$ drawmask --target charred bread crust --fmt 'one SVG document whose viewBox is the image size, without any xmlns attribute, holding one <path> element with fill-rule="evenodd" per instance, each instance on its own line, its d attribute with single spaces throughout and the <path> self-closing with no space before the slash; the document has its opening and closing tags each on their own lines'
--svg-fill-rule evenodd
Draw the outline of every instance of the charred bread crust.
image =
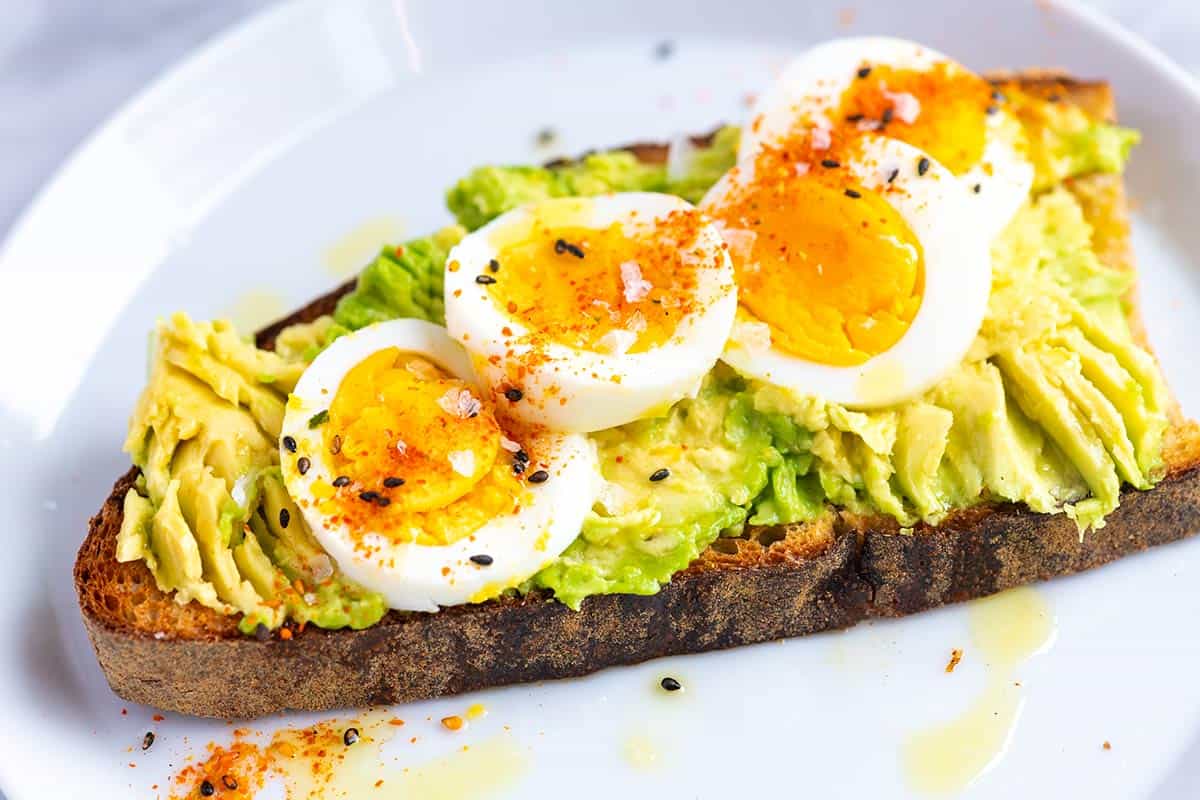
<svg viewBox="0 0 1200 800">
<path fill-rule="evenodd" d="M 1040 515 L 1018 505 L 1002 505 L 908 535 L 871 529 L 864 532 L 858 570 L 874 590 L 871 616 L 901 616 L 941 605 L 985 596 L 1013 587 L 1088 570 L 1133 553 L 1190 536 L 1200 529 L 1200 467 L 1190 467 L 1169 475 L 1151 491 L 1124 490 L 1120 506 L 1106 518 L 1105 526 L 1081 535 L 1075 523 L 1064 515 Z"/>
<path fill-rule="evenodd" d="M 539 594 L 447 609 L 435 614 L 390 612 L 380 623 L 360 631 L 327 631 L 310 627 L 289 641 L 238 636 L 216 640 L 161 640 L 128 630 L 111 628 L 92 616 L 83 618 L 114 692 L 131 701 L 188 714 L 231 718 L 259 716 L 283 709 L 315 710 L 397 703 L 509 684 L 577 676 L 613 665 L 634 663 L 661 656 L 721 649 L 852 625 L 863 617 L 869 590 L 855 570 L 856 540 L 852 532 L 842 531 L 826 552 L 799 565 L 777 564 L 703 572 L 679 577 L 654 596 L 612 595 L 589 598 L 578 613 Z"/>
<path fill-rule="evenodd" d="M 158 590 L 144 563 L 116 563 L 115 544 L 121 521 L 123 497 L 138 475 L 136 467 L 121 478 L 90 525 L 73 572 L 84 623 L 110 687 L 127 700 L 198 716 L 244 718 L 290 709 L 318 710 L 408 701 L 515 683 L 570 677 L 667 655 L 707 651 L 849 626 L 865 618 L 898 616 L 1105 564 L 1119 557 L 1190 536 L 1200 528 L 1200 437 L 1194 424 L 1176 417 L 1167 443 L 1168 477 L 1152 491 L 1127 490 L 1105 527 L 1082 536 L 1065 515 L 1039 515 L 1017 506 L 986 506 L 963 512 L 940 525 L 901 533 L 890 520 L 856 518 L 846 514 L 784 529 L 751 529 L 745 538 L 721 539 L 655 596 L 590 596 L 577 613 L 538 594 L 446 609 L 436 614 L 390 612 L 380 623 L 362 631 L 295 630 L 292 640 L 261 640 L 238 633 L 235 619 L 194 604 L 180 605 Z M 1112 98 L 1106 84 L 1076 81 L 1051 72 L 995 78 L 998 87 L 1013 81 L 1023 90 L 1073 102 L 1095 118 L 1112 119 Z M 1128 233 L 1120 181 L 1097 175 L 1115 185 L 1100 212 L 1113 223 L 1096 234 L 1114 262 L 1128 262 Z M 257 334 L 257 344 L 270 349 L 283 327 L 331 313 L 339 299 L 354 288 L 353 280 Z M 662 163 L 667 145 L 639 144 L 627 148 L 645 162 Z M 693 138 L 696 145 L 707 142 L 712 134 Z"/>
</svg>

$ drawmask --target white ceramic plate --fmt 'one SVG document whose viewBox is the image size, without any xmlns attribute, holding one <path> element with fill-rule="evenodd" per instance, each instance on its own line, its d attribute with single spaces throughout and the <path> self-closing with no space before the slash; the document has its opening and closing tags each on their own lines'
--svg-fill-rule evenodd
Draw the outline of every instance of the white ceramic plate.
<svg viewBox="0 0 1200 800">
<path fill-rule="evenodd" d="M 788 55 L 815 40 L 852 33 L 885 33 L 921 39 L 979 68 L 1053 66 L 1113 81 L 1124 120 L 1145 132 L 1129 173 L 1148 325 L 1185 409 L 1200 413 L 1200 377 L 1193 368 L 1200 292 L 1194 188 L 1200 184 L 1200 97 L 1180 72 L 1140 42 L 1084 12 L 1046 0 L 1017 2 L 803 3 L 610 0 L 603 4 L 427 2 L 404 8 L 382 0 L 312 1 L 274 9 L 223 37 L 145 92 L 91 139 L 34 203 L 0 255 L 0 487 L 0 542 L 7 564 L 0 590 L 0 786 L 11 800 L 51 797 L 154 797 L 173 768 L 229 727 L 172 716 L 155 724 L 148 708 L 128 707 L 107 690 L 78 618 L 69 569 L 88 520 L 128 462 L 120 450 L 127 415 L 143 381 L 146 334 L 156 316 L 180 307 L 204 318 L 236 308 L 243 315 L 298 306 L 338 281 L 321 263 L 328 246 L 367 219 L 417 234 L 445 221 L 441 192 L 470 166 L 495 160 L 527 162 L 636 139 L 660 139 L 742 117 L 746 93 L 759 90 Z M 467 707 L 461 697 L 401 709 L 418 744 L 396 743 L 387 754 L 410 768 L 507 728 L 526 765 L 501 796 L 893 796 L 913 787 L 902 756 L 913 735 L 963 712 L 998 674 L 971 642 L 967 606 L 842 633 L 612 670 L 586 679 L 481 693 L 490 715 L 459 735 L 442 731 L 435 720 Z M 1015 718 L 968 795 L 1144 796 L 1160 784 L 1196 729 L 1200 543 L 1182 543 L 1037 589 L 1058 624 L 1056 638 L 1016 668 Z M 663 699 L 653 687 L 668 672 L 685 681 L 687 693 Z M 553 149 L 535 147 L 535 133 L 550 125 L 560 134 Z M 967 650 L 953 676 L 942 670 L 952 646 Z M 159 742 L 145 755 L 138 745 L 151 727 Z M 656 45 L 674 42 L 670 59 L 656 59 Z"/>
</svg>

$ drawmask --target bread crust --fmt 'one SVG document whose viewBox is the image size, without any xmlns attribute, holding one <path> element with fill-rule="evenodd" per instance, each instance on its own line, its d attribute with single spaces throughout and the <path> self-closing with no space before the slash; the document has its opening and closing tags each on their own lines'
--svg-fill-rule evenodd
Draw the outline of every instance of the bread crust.
<svg viewBox="0 0 1200 800">
<path fill-rule="evenodd" d="M 867 618 L 899 616 L 1094 567 L 1156 545 L 1185 538 L 1200 528 L 1200 439 L 1193 424 L 1177 416 L 1167 443 L 1168 476 L 1153 491 L 1124 490 L 1121 504 L 1102 528 L 1082 536 L 1066 515 L 1042 515 L 1011 505 L 980 507 L 956 515 L 939 526 L 901 533 L 892 521 L 832 513 L 816 523 L 752 531 L 746 539 L 722 539 L 654 596 L 613 595 L 589 597 L 576 613 L 540 594 L 445 609 L 436 614 L 389 612 L 380 623 L 362 631 L 305 628 L 289 640 L 248 638 L 237 631 L 236 620 L 195 604 L 180 605 L 158 590 L 143 563 L 117 563 L 114 555 L 124 496 L 138 475 L 136 467 L 119 479 L 91 525 L 76 561 L 74 575 L 83 621 L 112 691 L 130 701 L 197 716 L 245 719 L 287 709 L 317 710 L 403 702 L 508 684 L 573 676 L 662 656 L 713 650 L 849 626 Z M 1104 193 L 1084 192 L 1095 208 L 1102 259 L 1130 269 L 1127 219 L 1120 182 L 1100 175 Z M 1052 73 L 1013 77 L 1026 92 L 1061 95 L 1097 118 L 1112 119 L 1112 97 L 1105 83 L 1082 83 Z M 353 288 L 353 280 L 257 334 L 258 345 L 269 349 L 282 328 L 332 312 L 338 299 Z M 642 144 L 627 148 L 645 162 L 665 161 L 666 145 Z"/>
</svg>

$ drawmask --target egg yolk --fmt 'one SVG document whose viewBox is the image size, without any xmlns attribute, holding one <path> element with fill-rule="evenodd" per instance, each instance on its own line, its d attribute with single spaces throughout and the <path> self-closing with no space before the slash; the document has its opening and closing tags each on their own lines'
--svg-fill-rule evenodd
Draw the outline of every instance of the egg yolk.
<svg viewBox="0 0 1200 800">
<path fill-rule="evenodd" d="M 986 117 L 994 103 L 992 86 L 978 76 L 944 62 L 925 70 L 900 69 L 882 65 L 864 65 L 842 96 L 834 120 L 835 124 L 866 132 L 877 131 L 906 142 L 922 150 L 956 174 L 962 174 L 981 162 L 986 142 Z"/>
<path fill-rule="evenodd" d="M 414 540 L 429 544 L 445 544 L 459 539 L 499 515 L 514 512 L 524 497 L 524 484 L 514 472 L 510 456 L 501 446 L 504 436 L 494 414 L 467 385 L 424 358 L 390 348 L 372 354 L 346 373 L 335 394 L 321 435 L 333 474 L 313 487 L 327 519 L 359 533 L 384 534 L 398 541 Z"/>
<path fill-rule="evenodd" d="M 690 256 L 703 219 L 697 211 L 677 211 L 659 219 L 640 221 L 633 214 L 626 223 L 618 222 L 603 228 L 587 227 L 554 207 L 561 201 L 552 201 L 540 208 L 529 223 L 504 232 L 493 243 L 497 250 L 496 269 L 486 273 L 494 282 L 486 286 L 494 303 L 529 331 L 530 338 L 553 341 L 577 349 L 607 353 L 642 352 L 661 345 L 671 338 L 681 318 L 695 310 L 698 270 L 706 266 Z M 713 250 L 711 267 L 718 266 L 720 254 Z"/>
<path fill-rule="evenodd" d="M 753 182 L 732 189 L 711 213 L 723 223 L 737 278 L 741 306 L 770 327 L 773 346 L 805 360 L 835 366 L 857 365 L 889 349 L 904 335 L 920 307 L 924 285 L 924 261 L 921 243 L 901 215 L 878 193 L 848 181 L 842 167 L 798 171 L 785 151 L 770 151 L 756 162 Z"/>
</svg>

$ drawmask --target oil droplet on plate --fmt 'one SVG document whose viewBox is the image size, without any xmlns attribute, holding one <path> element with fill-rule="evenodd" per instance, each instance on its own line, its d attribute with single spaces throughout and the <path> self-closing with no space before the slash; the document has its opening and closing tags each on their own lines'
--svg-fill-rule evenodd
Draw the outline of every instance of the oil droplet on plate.
<svg viewBox="0 0 1200 800">
<path fill-rule="evenodd" d="M 971 603 L 968 610 L 973 650 L 990 668 L 986 686 L 982 694 L 958 717 L 911 736 L 904 746 L 903 760 L 910 786 L 921 793 L 946 794 L 963 790 L 999 760 L 1006 750 L 1019 718 L 1025 696 L 1015 677 L 1016 667 L 1052 645 L 1056 632 L 1054 616 L 1040 594 L 1030 587 L 1020 587 Z"/>
<path fill-rule="evenodd" d="M 474 800 L 494 796 L 513 788 L 529 769 L 529 758 L 509 734 L 499 734 L 462 750 L 403 771 L 394 769 L 375 774 L 383 777 L 380 789 L 388 788 L 387 793 L 373 795 L 348 793 L 347 797 L 356 798 L 362 796 L 374 797 L 421 798 L 425 800 Z M 372 787 L 379 777 L 372 776 Z"/>
<path fill-rule="evenodd" d="M 649 736 L 643 733 L 635 733 L 626 739 L 623 750 L 626 761 L 634 768 L 644 770 L 653 769 L 661 765 L 661 753 L 655 741 Z"/>
<path fill-rule="evenodd" d="M 262 290 L 251 290 L 242 293 L 238 300 L 220 316 L 231 320 L 239 333 L 250 334 L 271 323 L 286 316 L 286 307 L 283 299 L 278 293 Z"/>
<path fill-rule="evenodd" d="M 367 220 L 346 233 L 326 248 L 323 254 L 323 263 L 327 272 L 333 276 L 342 279 L 351 277 L 367 265 L 385 245 L 398 243 L 404 233 L 404 223 L 397 218 L 384 216 Z"/>
</svg>

